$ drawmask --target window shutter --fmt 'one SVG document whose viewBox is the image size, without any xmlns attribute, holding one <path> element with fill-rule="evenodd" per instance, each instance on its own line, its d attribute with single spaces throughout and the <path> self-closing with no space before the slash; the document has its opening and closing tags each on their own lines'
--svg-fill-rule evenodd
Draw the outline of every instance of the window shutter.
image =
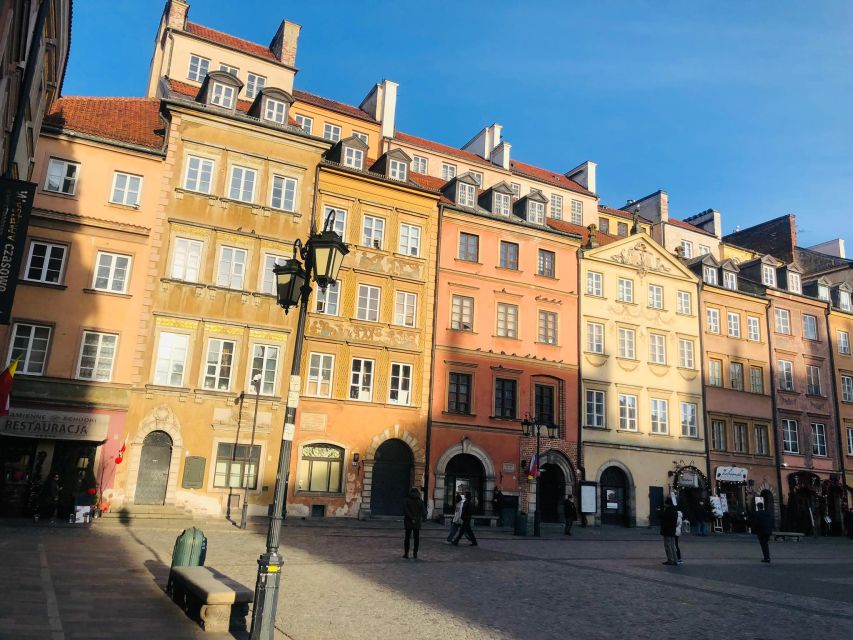
<svg viewBox="0 0 853 640">
<path fill-rule="evenodd" d="M 182 483 L 182 487 L 188 489 L 193 489 L 202 488 L 204 483 L 204 475 L 206 460 L 204 457 L 196 456 L 190 456 L 186 458 Z"/>
</svg>

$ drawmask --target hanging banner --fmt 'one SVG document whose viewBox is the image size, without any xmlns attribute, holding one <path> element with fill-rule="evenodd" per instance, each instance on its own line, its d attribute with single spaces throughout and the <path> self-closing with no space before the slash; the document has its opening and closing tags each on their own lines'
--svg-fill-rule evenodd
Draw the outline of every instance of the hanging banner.
<svg viewBox="0 0 853 640">
<path fill-rule="evenodd" d="M 0 324 L 10 324 L 13 301 L 23 254 L 28 226 L 36 185 L 32 183 L 4 178 L 0 179 Z"/>
</svg>

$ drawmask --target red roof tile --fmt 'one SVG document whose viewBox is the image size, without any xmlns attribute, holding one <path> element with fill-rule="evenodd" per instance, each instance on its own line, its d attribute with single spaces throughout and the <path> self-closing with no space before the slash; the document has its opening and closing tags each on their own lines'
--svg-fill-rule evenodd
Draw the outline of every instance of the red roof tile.
<svg viewBox="0 0 853 640">
<path fill-rule="evenodd" d="M 552 184 L 567 189 L 588 195 L 595 195 L 575 181 L 571 180 L 564 175 L 531 165 L 511 160 L 510 165 L 513 173 Z"/>
<path fill-rule="evenodd" d="M 87 134 L 115 141 L 137 145 L 157 150 L 163 149 L 165 137 L 165 124 L 159 114 L 160 100 L 144 98 L 90 97 L 62 97 L 54 102 L 45 118 L 45 124 L 65 130 Z"/>
<path fill-rule="evenodd" d="M 169 79 L 169 85 L 171 90 L 181 95 L 195 99 L 199 92 L 200 87 L 172 79 Z M 253 102 L 254 101 L 238 99 L 237 104 L 237 109 L 242 112 L 247 113 Z"/>
<path fill-rule="evenodd" d="M 598 209 L 600 212 L 619 217 L 625 218 L 629 220 L 633 220 L 633 214 L 629 212 L 623 210 L 611 208 L 604 205 L 599 205 Z M 652 221 L 640 216 L 640 221 L 648 224 L 652 224 Z"/>
<path fill-rule="evenodd" d="M 438 191 L 442 189 L 446 183 L 443 179 L 410 171 L 409 171 L 408 176 L 410 180 L 416 183 L 420 186 L 430 189 Z"/>
<path fill-rule="evenodd" d="M 494 167 L 494 165 L 477 155 L 473 153 L 447 145 L 402 132 L 397 132 L 394 137 L 401 141 L 416 145 L 436 152 L 451 155 L 472 162 Z"/>
<path fill-rule="evenodd" d="M 298 89 L 294 89 L 293 96 L 296 101 L 310 104 L 346 115 L 373 123 L 378 123 L 375 119 L 361 109 L 357 107 L 309 93 Z"/>
<path fill-rule="evenodd" d="M 556 230 L 574 234 L 581 236 L 584 243 L 587 243 L 589 239 L 589 231 L 586 227 L 561 220 L 557 220 L 549 217 L 547 221 L 548 226 Z M 599 245 L 605 245 L 619 240 L 619 237 L 599 231 L 595 234 Z"/>
<path fill-rule="evenodd" d="M 198 24 L 187 21 L 185 29 L 188 33 L 192 34 L 200 38 L 257 56 L 276 62 L 280 62 L 268 47 L 215 30 Z"/>
<path fill-rule="evenodd" d="M 681 228 L 713 237 L 715 237 L 713 234 L 708 232 L 703 229 L 682 220 L 670 217 L 668 220 L 668 223 Z"/>
</svg>

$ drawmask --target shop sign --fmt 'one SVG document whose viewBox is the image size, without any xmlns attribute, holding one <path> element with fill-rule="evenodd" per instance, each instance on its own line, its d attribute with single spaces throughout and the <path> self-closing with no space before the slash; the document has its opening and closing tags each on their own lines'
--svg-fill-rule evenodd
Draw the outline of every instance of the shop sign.
<svg viewBox="0 0 853 640">
<path fill-rule="evenodd" d="M 13 301 L 18 279 L 36 185 L 32 183 L 4 178 L 0 178 L 0 324 L 9 325 Z"/>
<path fill-rule="evenodd" d="M 588 514 L 595 514 L 597 510 L 597 483 L 588 481 L 583 481 L 580 486 L 581 496 L 581 513 Z"/>
<path fill-rule="evenodd" d="M 678 483 L 680 487 L 691 488 L 695 488 L 699 486 L 699 479 L 695 471 L 685 469 L 681 472 Z"/>
<path fill-rule="evenodd" d="M 17 408 L 13 408 L 5 418 L 0 418 L 0 435 L 46 439 L 74 440 L 100 442 L 106 440 L 110 422 L 110 416 L 102 414 L 55 411 Z"/>
<path fill-rule="evenodd" d="M 717 481 L 746 483 L 748 472 L 747 469 L 739 467 L 721 467 L 716 468 L 715 477 Z"/>
</svg>

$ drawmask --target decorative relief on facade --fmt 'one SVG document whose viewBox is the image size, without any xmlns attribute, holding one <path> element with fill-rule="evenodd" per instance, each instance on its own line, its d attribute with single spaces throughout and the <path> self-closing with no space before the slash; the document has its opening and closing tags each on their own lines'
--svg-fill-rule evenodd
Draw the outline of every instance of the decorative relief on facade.
<svg viewBox="0 0 853 640">
<path fill-rule="evenodd" d="M 311 432 L 325 432 L 327 429 L 327 424 L 328 416 L 325 414 L 303 412 L 300 416 L 300 431 Z"/>
<path fill-rule="evenodd" d="M 336 340 L 342 340 L 400 349 L 415 350 L 420 348 L 419 333 L 402 330 L 382 325 L 352 324 L 344 321 L 315 318 L 311 318 L 308 324 L 307 335 Z"/>
<path fill-rule="evenodd" d="M 184 224 L 172 224 L 172 230 L 177 234 L 184 235 L 188 235 L 201 238 L 207 238 L 210 233 L 208 229 L 193 226 Z"/>
<path fill-rule="evenodd" d="M 616 361 L 618 365 L 622 370 L 627 371 L 635 371 L 639 366 L 639 361 L 622 358 L 617 358 Z"/>
<path fill-rule="evenodd" d="M 249 333 L 250 339 L 268 341 L 273 341 L 285 343 L 287 342 L 287 334 L 279 332 L 257 329 L 250 329 Z"/>
<path fill-rule="evenodd" d="M 636 268 L 641 277 L 647 272 L 658 272 L 671 273 L 672 269 L 657 255 L 649 250 L 645 243 L 640 242 L 633 246 L 624 248 L 617 254 L 612 255 L 611 259 L 615 262 Z"/>
<path fill-rule="evenodd" d="M 782 405 L 789 407 L 795 407 L 798 403 L 798 398 L 794 396 L 790 396 L 783 393 L 777 394 L 778 402 Z"/>
<path fill-rule="evenodd" d="M 606 364 L 608 360 L 608 356 L 602 354 L 586 353 L 585 352 L 584 357 L 585 361 L 591 366 L 598 368 Z"/>
<path fill-rule="evenodd" d="M 198 321 L 192 320 L 172 318 L 158 317 L 156 320 L 156 326 L 160 327 L 184 329 L 188 329 L 192 330 L 196 329 L 198 325 Z"/>
<path fill-rule="evenodd" d="M 212 323 L 205 323 L 205 332 L 210 333 L 214 333 L 238 336 L 242 336 L 245 330 L 241 327 Z"/>
<path fill-rule="evenodd" d="M 354 268 L 373 273 L 421 281 L 425 280 L 425 265 L 419 262 L 361 250 L 355 250 Z"/>
</svg>

